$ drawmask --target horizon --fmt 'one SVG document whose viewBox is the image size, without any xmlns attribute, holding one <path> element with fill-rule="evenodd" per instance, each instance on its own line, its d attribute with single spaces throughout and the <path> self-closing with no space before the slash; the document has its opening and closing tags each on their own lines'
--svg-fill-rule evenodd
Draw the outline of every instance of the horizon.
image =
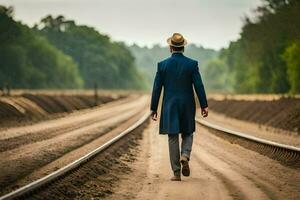
<svg viewBox="0 0 300 200">
<path fill-rule="evenodd" d="M 66 1 L 60 0 L 29 0 L 25 2 L 21 0 L 0 0 L 1 5 L 14 7 L 14 18 L 31 27 L 47 15 L 57 16 L 62 15 L 67 19 L 73 20 L 79 25 L 85 25 L 93 27 L 102 34 L 109 35 L 112 41 L 123 42 L 127 45 L 131 45 L 136 44 L 141 47 L 145 46 L 150 48 L 157 44 L 163 47 L 167 46 L 166 40 L 174 32 L 180 32 L 186 37 L 189 43 L 209 49 L 219 50 L 228 46 L 230 42 L 238 39 L 243 23 L 242 19 L 246 16 L 251 18 L 254 14 L 253 10 L 259 5 L 261 5 L 261 0 L 246 0 L 242 2 L 234 0 L 221 1 L 217 0 L 189 0 L 185 2 L 184 6 L 177 0 L 176 1 L 166 0 L 162 2 L 157 0 L 150 2 L 144 1 L 140 4 L 140 0 L 133 0 L 129 2 L 121 2 L 117 0 L 108 1 L 103 1 L 89 0 L 89 4 L 81 0 Z M 173 10 L 179 10 L 184 14 L 179 17 L 173 17 Z M 178 24 L 184 24 L 179 27 Z"/>
</svg>

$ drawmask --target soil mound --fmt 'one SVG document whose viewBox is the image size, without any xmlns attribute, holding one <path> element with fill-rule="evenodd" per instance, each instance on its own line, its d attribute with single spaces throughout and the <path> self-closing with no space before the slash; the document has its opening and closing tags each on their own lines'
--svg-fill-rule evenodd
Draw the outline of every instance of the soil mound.
<svg viewBox="0 0 300 200">
<path fill-rule="evenodd" d="M 0 126 L 3 127 L 10 126 L 10 124 L 18 123 L 23 120 L 39 120 L 49 118 L 49 114 L 53 114 L 71 112 L 75 110 L 85 109 L 115 100 L 123 97 L 125 95 L 120 95 L 116 96 L 108 95 L 98 96 L 97 103 L 94 95 L 68 95 L 40 94 L 35 94 L 25 93 L 18 95 L 10 96 L 6 96 L 0 97 Z"/>
<path fill-rule="evenodd" d="M 275 100 L 267 101 L 268 100 L 263 100 L 249 101 L 245 100 L 225 99 L 223 100 L 209 99 L 209 106 L 213 111 L 238 119 L 252 122 L 264 125 L 282 129 L 290 131 L 296 132 L 300 134 L 300 98 L 284 98 L 286 97 Z"/>
</svg>

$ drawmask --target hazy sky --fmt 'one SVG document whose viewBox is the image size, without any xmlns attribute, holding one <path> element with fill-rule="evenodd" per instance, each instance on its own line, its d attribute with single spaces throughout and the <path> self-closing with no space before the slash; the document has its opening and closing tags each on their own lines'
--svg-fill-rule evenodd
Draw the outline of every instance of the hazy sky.
<svg viewBox="0 0 300 200">
<path fill-rule="evenodd" d="M 101 32 L 108 34 L 115 40 L 122 40 L 129 44 L 136 43 L 140 45 L 151 45 L 155 43 L 159 43 L 165 45 L 166 38 L 174 32 L 179 32 L 183 34 L 189 42 L 204 45 L 202 46 L 218 49 L 228 45 L 230 41 L 238 38 L 242 24 L 242 19 L 245 14 L 250 15 L 255 7 L 260 4 L 261 0 L 0 0 L 0 4 L 5 5 L 11 5 L 15 7 L 15 18 L 31 25 L 37 22 L 43 17 L 48 14 L 56 15 L 61 14 L 70 19 L 74 19 L 77 23 L 89 25 L 94 27 Z"/>
</svg>

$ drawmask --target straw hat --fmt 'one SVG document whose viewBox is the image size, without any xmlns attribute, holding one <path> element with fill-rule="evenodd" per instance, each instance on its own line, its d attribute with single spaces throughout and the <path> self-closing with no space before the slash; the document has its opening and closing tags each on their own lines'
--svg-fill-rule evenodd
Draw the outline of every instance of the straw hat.
<svg viewBox="0 0 300 200">
<path fill-rule="evenodd" d="M 167 43 L 171 46 L 178 47 L 182 47 L 186 45 L 187 43 L 186 39 L 179 33 L 175 33 L 172 35 L 173 36 L 167 39 Z"/>
</svg>

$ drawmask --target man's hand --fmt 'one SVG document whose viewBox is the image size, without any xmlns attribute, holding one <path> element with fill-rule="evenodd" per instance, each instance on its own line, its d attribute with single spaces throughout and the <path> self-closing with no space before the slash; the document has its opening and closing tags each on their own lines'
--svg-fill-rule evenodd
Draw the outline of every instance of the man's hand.
<svg viewBox="0 0 300 200">
<path fill-rule="evenodd" d="M 208 116 L 208 107 L 204 108 L 201 109 L 201 114 L 204 118 Z"/>
<path fill-rule="evenodd" d="M 157 112 L 155 111 L 151 111 L 151 117 L 153 121 L 157 121 Z"/>
</svg>

